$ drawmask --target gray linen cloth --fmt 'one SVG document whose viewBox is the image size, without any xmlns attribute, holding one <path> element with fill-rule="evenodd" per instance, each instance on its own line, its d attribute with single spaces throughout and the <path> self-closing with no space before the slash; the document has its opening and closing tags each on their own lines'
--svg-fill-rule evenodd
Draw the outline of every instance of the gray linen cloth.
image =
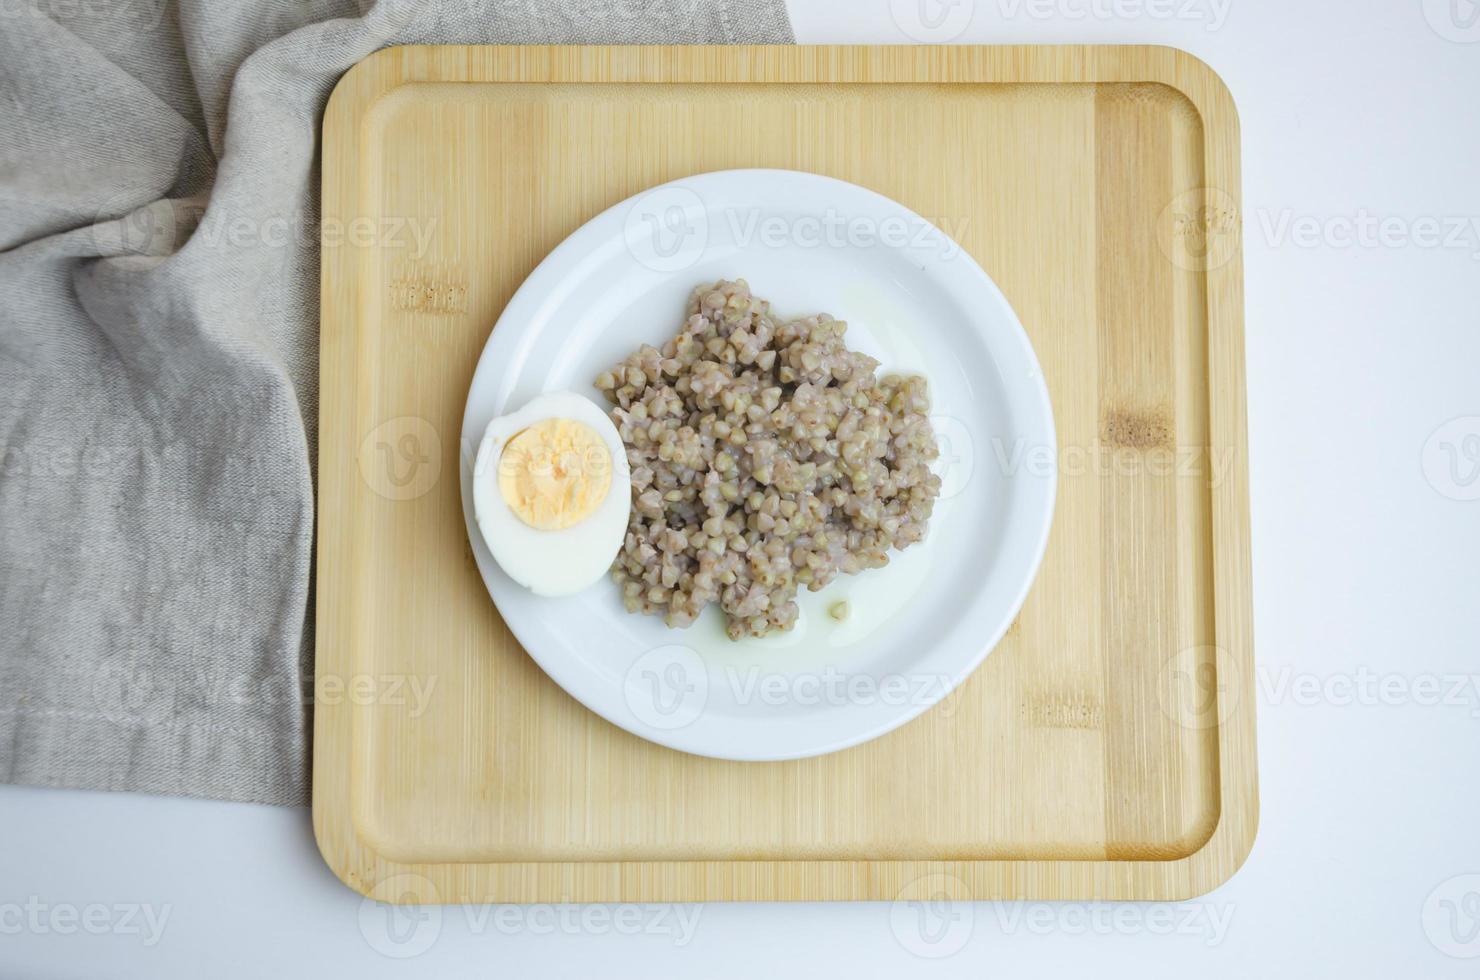
<svg viewBox="0 0 1480 980">
<path fill-rule="evenodd" d="M 318 345 L 318 128 L 325 101 L 340 75 L 376 48 L 398 43 L 779 43 L 793 40 L 782 0 L 419 0 L 0 0 L 0 780 L 25 784 L 143 791 L 287 804 L 308 800 Z"/>
</svg>

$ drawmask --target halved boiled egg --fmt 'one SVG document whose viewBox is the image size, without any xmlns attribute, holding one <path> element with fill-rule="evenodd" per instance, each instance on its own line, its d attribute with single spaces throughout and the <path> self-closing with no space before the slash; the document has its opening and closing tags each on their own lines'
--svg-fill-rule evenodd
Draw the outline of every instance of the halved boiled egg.
<svg viewBox="0 0 1480 980">
<path fill-rule="evenodd" d="M 495 560 L 511 578 L 540 596 L 562 596 L 579 592 L 607 573 L 624 540 L 631 507 L 630 475 L 624 445 L 614 424 L 599 407 L 576 393 L 558 392 L 539 396 L 517 411 L 490 421 L 477 452 L 473 473 L 473 499 L 476 522 Z"/>
</svg>

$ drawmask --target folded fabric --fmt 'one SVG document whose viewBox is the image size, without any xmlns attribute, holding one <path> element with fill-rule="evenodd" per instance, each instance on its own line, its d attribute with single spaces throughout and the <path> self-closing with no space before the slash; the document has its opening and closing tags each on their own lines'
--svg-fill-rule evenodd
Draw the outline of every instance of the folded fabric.
<svg viewBox="0 0 1480 980">
<path fill-rule="evenodd" d="M 374 49 L 397 43 L 778 43 L 792 40 L 783 0 L 489 0 L 470 2 L 315 0 L 12 0 L 0 29 L 0 780 L 24 784 L 144 791 L 285 804 L 308 802 L 313 639 L 311 602 L 318 353 L 318 127 L 326 100 L 338 77 Z"/>
</svg>

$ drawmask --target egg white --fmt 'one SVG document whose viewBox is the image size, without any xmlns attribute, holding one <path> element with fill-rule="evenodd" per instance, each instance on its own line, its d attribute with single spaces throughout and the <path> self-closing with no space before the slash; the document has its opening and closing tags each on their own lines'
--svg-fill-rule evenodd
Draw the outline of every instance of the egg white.
<svg viewBox="0 0 1480 980">
<path fill-rule="evenodd" d="M 624 445 L 616 428 L 606 413 L 586 398 L 570 391 L 541 394 L 517 411 L 493 419 L 486 428 L 476 456 L 472 478 L 475 519 L 495 561 L 511 579 L 538 595 L 553 597 L 571 595 L 583 590 L 605 576 L 623 543 L 631 508 L 630 470 Z M 538 530 L 524 523 L 505 501 L 498 487 L 497 466 L 508 440 L 535 423 L 552 418 L 570 419 L 586 425 L 598 434 L 611 456 L 612 470 L 609 491 L 590 517 L 571 527 L 560 530 Z"/>
</svg>

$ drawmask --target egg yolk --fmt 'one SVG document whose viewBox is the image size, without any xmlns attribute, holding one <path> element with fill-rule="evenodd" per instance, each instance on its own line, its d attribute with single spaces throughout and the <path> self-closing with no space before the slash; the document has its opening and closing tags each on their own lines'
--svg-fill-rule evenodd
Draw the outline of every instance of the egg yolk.
<svg viewBox="0 0 1480 980">
<path fill-rule="evenodd" d="M 610 490 L 613 462 L 604 441 L 593 428 L 572 419 L 552 418 L 535 423 L 516 434 L 504 447 L 498 466 L 498 487 L 504 500 L 522 522 L 538 530 L 563 530 L 584 521 L 596 511 Z"/>
</svg>

